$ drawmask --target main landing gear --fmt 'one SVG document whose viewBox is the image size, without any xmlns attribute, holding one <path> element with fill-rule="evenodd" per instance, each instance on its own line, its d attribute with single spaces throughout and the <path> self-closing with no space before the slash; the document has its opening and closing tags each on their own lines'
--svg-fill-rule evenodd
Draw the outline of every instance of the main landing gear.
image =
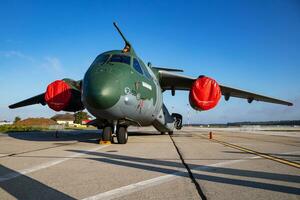
<svg viewBox="0 0 300 200">
<path fill-rule="evenodd" d="M 128 136 L 127 127 L 122 126 L 118 126 L 115 134 L 113 134 L 113 128 L 111 126 L 107 126 L 105 127 L 104 127 L 102 135 L 102 141 L 112 141 L 113 143 L 113 135 L 115 135 L 116 135 L 118 143 L 121 144 L 126 144 L 128 140 Z"/>
</svg>

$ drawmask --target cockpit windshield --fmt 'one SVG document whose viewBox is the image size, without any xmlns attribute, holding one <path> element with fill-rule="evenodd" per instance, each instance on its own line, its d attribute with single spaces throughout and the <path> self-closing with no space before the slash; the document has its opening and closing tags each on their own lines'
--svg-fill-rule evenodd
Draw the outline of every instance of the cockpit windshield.
<svg viewBox="0 0 300 200">
<path fill-rule="evenodd" d="M 100 65 L 104 64 L 108 59 L 110 55 L 108 54 L 102 54 L 98 56 L 95 60 L 93 64 Z"/>
<path fill-rule="evenodd" d="M 112 55 L 112 56 L 109 61 L 110 62 L 115 62 L 124 63 L 130 65 L 130 58 L 129 56 L 121 55 Z"/>
</svg>

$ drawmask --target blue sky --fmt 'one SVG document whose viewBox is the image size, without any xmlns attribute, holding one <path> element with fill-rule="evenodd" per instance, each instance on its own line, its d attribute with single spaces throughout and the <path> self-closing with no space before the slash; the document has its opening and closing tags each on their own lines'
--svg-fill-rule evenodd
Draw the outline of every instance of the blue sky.
<svg viewBox="0 0 300 200">
<path fill-rule="evenodd" d="M 188 107 L 188 92 L 178 92 L 174 98 L 168 93 L 163 95 L 167 107 L 173 112 L 179 112 L 183 114 L 187 122 L 188 113 L 191 122 L 202 122 L 206 123 L 254 120 L 300 119 L 300 113 L 300 28 L 300 2 L 296 0 L 268 1 L 118 1 L 9 1 L 2 0 L 0 8 L 0 89 L 1 93 L 0 110 L 0 121 L 5 119 L 12 120 L 16 115 L 25 118 L 30 116 L 39 117 L 48 117 L 56 114 L 46 106 L 36 105 L 9 111 L 7 105 L 45 91 L 47 85 L 54 80 L 65 78 L 81 79 L 95 57 L 101 52 L 114 49 L 121 49 L 124 44 L 111 23 L 116 21 L 134 47 L 139 56 L 146 62 L 151 61 L 152 65 L 185 69 L 185 74 L 196 77 L 203 74 L 216 79 L 219 83 L 291 101 L 296 105 L 292 107 L 256 102 L 249 104 L 244 100 L 231 98 L 227 103 L 223 99 L 215 109 L 207 112 L 197 112 Z"/>
</svg>

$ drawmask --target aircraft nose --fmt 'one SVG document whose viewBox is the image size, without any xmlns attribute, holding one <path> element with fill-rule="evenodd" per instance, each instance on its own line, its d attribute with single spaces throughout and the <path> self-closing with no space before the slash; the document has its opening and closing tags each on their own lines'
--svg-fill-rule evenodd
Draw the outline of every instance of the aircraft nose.
<svg viewBox="0 0 300 200">
<path fill-rule="evenodd" d="M 83 94 L 84 102 L 90 107 L 94 109 L 100 110 L 104 110 L 109 108 L 113 106 L 117 103 L 120 98 L 120 85 L 119 81 L 114 78 L 113 74 L 107 73 L 96 74 L 90 73 L 92 74 L 88 74 L 84 77 L 83 86 Z"/>
</svg>

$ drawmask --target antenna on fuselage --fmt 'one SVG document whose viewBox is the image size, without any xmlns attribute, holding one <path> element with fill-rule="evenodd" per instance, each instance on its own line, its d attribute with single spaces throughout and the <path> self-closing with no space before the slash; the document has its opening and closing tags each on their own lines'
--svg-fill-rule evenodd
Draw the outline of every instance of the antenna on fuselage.
<svg viewBox="0 0 300 200">
<path fill-rule="evenodd" d="M 123 39 L 125 43 L 125 44 L 129 44 L 130 46 L 130 44 L 125 37 L 119 28 L 116 22 L 113 22 L 113 24 Z"/>
<path fill-rule="evenodd" d="M 118 26 L 116 22 L 113 22 L 113 24 L 123 39 L 125 43 L 125 46 L 123 50 L 124 53 L 130 52 L 134 54 L 135 54 L 135 53 L 130 43 L 125 37 Z"/>
</svg>

